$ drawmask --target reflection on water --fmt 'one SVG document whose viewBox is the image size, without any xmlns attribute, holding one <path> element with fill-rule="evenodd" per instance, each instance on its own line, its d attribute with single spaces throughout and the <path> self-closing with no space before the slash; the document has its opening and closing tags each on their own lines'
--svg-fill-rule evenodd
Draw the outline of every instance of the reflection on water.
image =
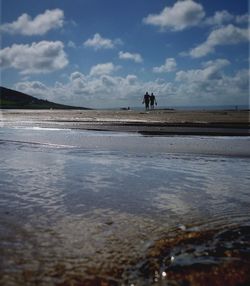
<svg viewBox="0 0 250 286">
<path fill-rule="evenodd" d="M 25 138 L 26 143 L 15 142 L 21 134 L 15 135 L 12 129 L 8 138 L 0 141 L 1 162 L 0 195 L 1 214 L 0 218 L 1 256 L 1 285 L 184 285 L 213 285 L 215 280 L 220 282 L 215 285 L 240 285 L 250 281 L 248 272 L 250 247 L 249 202 L 249 158 L 205 155 L 180 154 L 157 152 L 131 152 L 114 149 L 107 150 L 76 147 L 66 148 L 67 142 L 62 141 L 60 146 L 44 144 L 29 144 L 30 137 Z M 49 138 L 49 131 L 40 131 L 33 136 L 41 142 Z M 71 134 L 75 143 L 82 137 L 76 132 Z M 140 138 L 146 145 L 151 138 Z M 68 131 L 58 131 L 61 138 Z M 89 133 L 90 140 L 94 139 L 95 133 Z"/>
</svg>

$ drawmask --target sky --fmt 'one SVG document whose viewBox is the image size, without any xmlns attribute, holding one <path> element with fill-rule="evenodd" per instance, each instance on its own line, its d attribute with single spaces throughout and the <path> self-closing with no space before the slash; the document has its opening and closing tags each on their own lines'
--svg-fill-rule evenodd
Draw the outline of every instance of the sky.
<svg viewBox="0 0 250 286">
<path fill-rule="evenodd" d="M 142 98 L 146 91 L 155 93 L 159 106 L 205 106 L 228 105 L 245 105 L 249 103 L 249 0 L 222 0 L 218 1 L 204 0 L 60 0 L 45 0 L 41 1 L 27 0 L 1 0 L 1 21 L 0 25 L 1 45 L 0 55 L 1 85 L 44 99 L 60 103 L 97 108 L 130 107 L 142 106 Z"/>
</svg>

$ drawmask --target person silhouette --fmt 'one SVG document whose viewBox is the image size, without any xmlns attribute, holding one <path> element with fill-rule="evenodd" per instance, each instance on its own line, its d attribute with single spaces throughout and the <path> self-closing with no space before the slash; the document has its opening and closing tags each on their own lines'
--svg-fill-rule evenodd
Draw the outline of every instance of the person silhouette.
<svg viewBox="0 0 250 286">
<path fill-rule="evenodd" d="M 150 95 L 149 95 L 147 91 L 146 94 L 144 96 L 143 102 L 141 103 L 145 104 L 145 109 L 148 110 L 149 108 Z"/>
<path fill-rule="evenodd" d="M 153 93 L 151 93 L 150 98 L 150 105 L 151 109 L 154 109 L 154 105 L 158 106 L 157 105 L 157 104 L 155 96 Z"/>
</svg>

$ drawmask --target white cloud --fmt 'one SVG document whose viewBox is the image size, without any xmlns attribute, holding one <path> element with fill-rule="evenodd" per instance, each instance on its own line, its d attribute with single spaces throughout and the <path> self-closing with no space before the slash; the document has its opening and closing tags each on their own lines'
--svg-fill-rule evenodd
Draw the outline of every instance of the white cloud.
<svg viewBox="0 0 250 286">
<path fill-rule="evenodd" d="M 231 45 L 238 44 L 242 42 L 245 42 L 249 40 L 249 33 L 248 29 L 240 28 L 230 24 L 231 25 L 224 26 L 212 31 L 208 37 L 206 41 L 190 51 L 190 53 L 191 57 L 195 58 L 199 58 L 205 56 L 210 53 L 214 52 L 214 50 L 216 46 L 225 45 Z"/>
<path fill-rule="evenodd" d="M 236 18 L 236 23 L 240 24 L 245 23 L 249 23 L 250 21 L 250 16 L 249 14 L 246 14 L 242 15 L 237 15 Z"/>
<path fill-rule="evenodd" d="M 178 90 L 178 94 L 186 98 L 186 104 L 203 105 L 221 105 L 230 104 L 234 105 L 245 104 L 245 105 L 249 104 L 249 70 L 242 70 L 238 71 L 235 75 L 228 76 L 221 72 L 215 76 L 208 76 L 206 69 L 202 70 L 181 71 L 177 76 L 179 84 Z M 197 77 L 201 79 L 199 81 Z"/>
<path fill-rule="evenodd" d="M 180 71 L 176 73 L 176 82 L 179 83 L 178 93 L 181 94 L 181 91 L 185 96 L 185 97 L 189 98 L 191 103 L 197 104 L 200 100 L 204 104 L 210 104 L 208 105 L 218 104 L 227 103 L 231 100 L 237 95 L 231 93 L 232 86 L 232 82 L 229 83 L 223 71 L 223 69 L 231 63 L 225 59 L 217 59 L 217 60 L 205 62 L 203 65 L 203 68 L 184 71 Z M 244 97 L 244 90 L 238 90 L 240 95 Z M 232 99 L 227 98 L 229 93 Z"/>
<path fill-rule="evenodd" d="M 132 53 L 120 51 L 119 54 L 119 58 L 121 59 L 128 60 L 132 60 L 137 63 L 141 63 L 143 60 L 140 54 L 136 53 Z"/>
<path fill-rule="evenodd" d="M 37 15 L 34 19 L 30 19 L 32 18 L 27 14 L 23 14 L 15 21 L 11 23 L 7 23 L 3 24 L 0 28 L 0 30 L 7 33 L 16 34 L 20 34 L 29 36 L 36 35 L 43 35 L 49 31 L 49 30 L 62 27 L 64 22 L 64 12 L 60 9 L 55 9 L 53 10 L 47 10 L 42 14 Z"/>
<path fill-rule="evenodd" d="M 136 83 L 138 80 L 137 76 L 135 75 L 127 75 L 126 79 L 129 85 L 133 85 L 136 84 Z"/>
<path fill-rule="evenodd" d="M 107 74 L 103 74 L 98 76 L 86 75 L 79 72 L 74 72 L 68 77 L 68 81 L 65 83 L 57 83 L 51 87 L 44 87 L 43 83 L 26 81 L 17 83 L 14 88 L 22 92 L 35 96 L 57 102 L 73 105 L 95 107 L 106 107 L 123 106 L 124 103 L 125 106 L 133 104 L 140 105 L 144 94 L 146 90 L 154 92 L 158 97 L 159 94 L 164 95 L 168 95 L 173 93 L 171 83 L 154 81 L 150 81 L 144 82 L 139 80 L 136 75 L 130 74 L 124 77 L 114 76 Z"/>
<path fill-rule="evenodd" d="M 181 82 L 185 81 L 192 82 L 197 82 L 201 83 L 205 81 L 221 78 L 222 74 L 221 73 L 221 69 L 229 65 L 230 63 L 228 60 L 224 59 L 218 59 L 214 61 L 209 61 L 203 64 L 204 68 L 202 69 L 197 69 L 185 71 L 180 71 L 176 73 L 176 81 L 181 81 Z"/>
<path fill-rule="evenodd" d="M 233 79 L 232 83 L 230 84 L 234 84 L 234 89 L 241 90 L 246 90 L 247 92 L 247 98 L 249 98 L 249 93 L 250 83 L 249 81 L 250 77 L 250 73 L 249 69 L 245 69 L 243 70 L 239 70 L 236 74 L 236 75 Z M 231 80 L 229 77 L 228 79 L 229 83 Z"/>
<path fill-rule="evenodd" d="M 234 15 L 225 10 L 221 10 L 223 11 L 216 11 L 212 17 L 207 17 L 209 18 L 205 19 L 203 23 L 206 25 L 215 26 L 221 26 L 225 24 L 230 23 L 232 24 L 234 22 L 238 24 L 245 24 L 249 22 L 250 18 L 249 14 L 238 15 Z"/>
<path fill-rule="evenodd" d="M 154 67 L 153 70 L 154 73 L 164 73 L 171 72 L 175 70 L 177 66 L 176 62 L 174 58 L 167 58 L 165 61 L 164 65 L 163 65 L 159 67 Z"/>
<path fill-rule="evenodd" d="M 50 92 L 49 88 L 42 83 L 38 81 L 23 81 L 25 82 L 20 82 L 15 85 L 15 89 L 16 89 L 23 92 L 28 94 L 31 95 L 38 97 L 42 97 L 48 93 L 46 92 Z"/>
<path fill-rule="evenodd" d="M 114 64 L 110 62 L 102 64 L 98 64 L 92 67 L 90 71 L 90 75 L 93 76 L 98 76 L 106 74 L 110 74 L 114 72 L 119 67 L 114 66 Z"/>
<path fill-rule="evenodd" d="M 153 26 L 158 26 L 163 29 L 170 29 L 175 31 L 179 31 L 183 30 L 188 27 L 195 26 L 200 22 L 205 15 L 204 9 L 203 9 L 202 5 L 195 2 L 191 0 L 184 1 L 179 1 L 175 3 L 173 7 L 165 7 L 160 14 L 151 14 L 142 20 L 146 24 L 155 25 Z"/>
<path fill-rule="evenodd" d="M 234 20 L 234 16 L 227 11 L 225 10 L 221 11 L 216 11 L 214 15 L 215 16 L 209 17 L 204 21 L 205 24 L 210 25 L 221 25 L 225 23 L 232 22 L 230 21 Z"/>
<path fill-rule="evenodd" d="M 23 45 L 14 44 L 10 47 L 7 47 L 1 50 L 0 51 L 0 66 L 4 68 L 14 68 L 20 70 L 22 74 L 26 75 L 29 74 L 48 73 L 54 71 L 59 70 L 65 67 L 68 63 L 67 57 L 63 49 L 64 47 L 63 43 L 59 41 L 52 42 L 46 41 L 41 41 L 41 42 Z"/>
<path fill-rule="evenodd" d="M 84 79 L 85 77 L 83 74 L 77 71 L 72 73 L 71 72 L 70 79 L 72 81 L 78 79 Z"/>
<path fill-rule="evenodd" d="M 184 105 L 196 105 L 237 104 L 248 104 L 249 76 L 249 70 L 239 70 L 233 75 L 225 75 L 224 68 L 230 64 L 226 59 L 216 59 L 218 60 L 205 62 L 201 68 L 192 70 L 180 71 L 176 74 L 176 82 L 169 82 L 163 79 L 158 79 L 150 81 L 141 81 L 136 75 L 130 74 L 124 77 L 103 74 L 99 76 L 86 75 L 79 72 L 75 72 L 70 75 L 66 83 L 57 82 L 54 86 L 48 87 L 41 83 L 37 82 L 22 82 L 15 85 L 17 90 L 42 98 L 71 105 L 95 107 L 137 106 L 141 104 L 141 100 L 146 91 L 155 92 L 159 106 Z"/>
<path fill-rule="evenodd" d="M 115 48 L 115 46 L 122 43 L 123 42 L 119 39 L 116 39 L 112 40 L 107 38 L 103 38 L 99 33 L 96 33 L 93 37 L 85 41 L 84 44 L 85 47 L 91 47 L 95 49 L 95 50 L 104 49 L 111 49 Z"/>
</svg>

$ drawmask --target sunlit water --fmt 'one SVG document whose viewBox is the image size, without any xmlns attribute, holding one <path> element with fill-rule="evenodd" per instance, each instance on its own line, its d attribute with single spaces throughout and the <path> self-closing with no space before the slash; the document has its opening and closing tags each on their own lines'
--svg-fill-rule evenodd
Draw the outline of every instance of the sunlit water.
<svg viewBox="0 0 250 286">
<path fill-rule="evenodd" d="M 182 285 L 186 281 L 193 281 L 192 285 L 202 285 L 210 279 L 218 281 L 218 275 L 232 272 L 230 286 L 249 282 L 249 263 L 250 215 L 249 176 L 250 166 L 249 138 L 177 137 L 145 137 L 135 134 L 76 131 L 53 129 L 21 129 L 1 128 L 0 133 L 0 152 L 1 156 L 0 171 L 0 220 L 1 256 L 0 267 L 1 285 Z M 194 278 L 197 272 L 201 274 L 201 269 L 207 272 L 200 278 Z"/>
</svg>

